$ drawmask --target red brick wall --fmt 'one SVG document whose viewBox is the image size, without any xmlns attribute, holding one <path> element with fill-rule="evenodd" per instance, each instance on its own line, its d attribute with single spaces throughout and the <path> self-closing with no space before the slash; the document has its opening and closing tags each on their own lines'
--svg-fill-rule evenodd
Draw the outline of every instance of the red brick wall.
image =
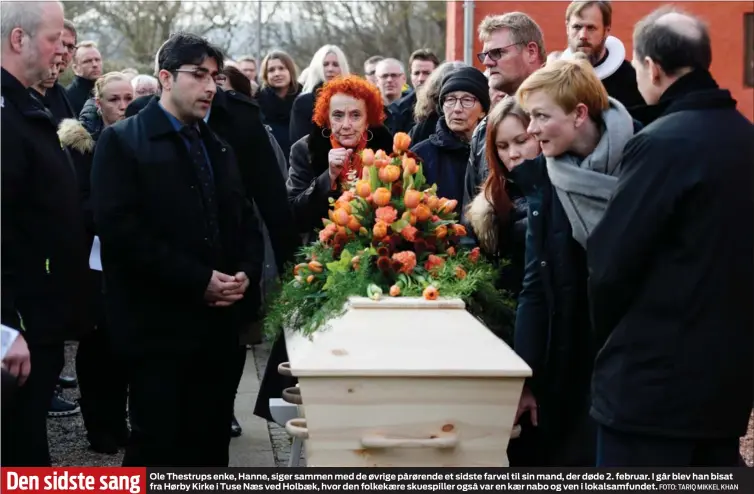
<svg viewBox="0 0 754 494">
<path fill-rule="evenodd" d="M 721 87 L 731 90 L 741 112 L 754 122 L 754 89 L 745 87 L 744 82 L 744 13 L 754 12 L 751 1 L 677 1 L 672 4 L 702 17 L 709 25 L 712 39 L 713 57 L 711 71 Z M 482 50 L 476 30 L 479 23 L 486 15 L 517 11 L 525 12 L 534 18 L 544 32 L 547 52 L 563 50 L 567 45 L 565 25 L 565 11 L 568 1 L 477 1 L 474 5 L 474 54 Z M 612 34 L 625 43 L 627 55 L 632 52 L 632 32 L 636 22 L 658 7 L 672 2 L 640 1 L 614 1 Z M 448 15 L 446 55 L 447 60 L 463 60 L 463 44 L 464 10 L 462 1 L 448 1 Z M 475 58 L 475 66 L 483 68 Z"/>
</svg>

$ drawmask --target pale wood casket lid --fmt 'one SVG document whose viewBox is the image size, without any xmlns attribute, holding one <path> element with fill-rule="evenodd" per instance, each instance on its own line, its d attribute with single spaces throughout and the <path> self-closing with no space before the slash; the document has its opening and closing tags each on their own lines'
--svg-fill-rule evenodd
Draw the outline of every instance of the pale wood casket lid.
<svg viewBox="0 0 754 494">
<path fill-rule="evenodd" d="M 533 373 L 526 363 L 506 344 L 492 333 L 479 321 L 465 310 L 465 303 L 459 299 L 443 299 L 428 301 L 421 298 L 383 298 L 378 301 L 356 297 L 350 299 L 345 315 L 331 321 L 327 327 L 308 337 L 287 330 L 285 337 L 293 376 L 318 376 L 447 377 L 529 377 Z"/>
</svg>

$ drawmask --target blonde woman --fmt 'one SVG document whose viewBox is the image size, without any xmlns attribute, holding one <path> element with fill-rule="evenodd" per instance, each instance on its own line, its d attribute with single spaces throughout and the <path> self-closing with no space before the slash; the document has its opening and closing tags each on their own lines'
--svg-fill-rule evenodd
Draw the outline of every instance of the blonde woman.
<svg viewBox="0 0 754 494">
<path fill-rule="evenodd" d="M 293 105 L 290 124 L 290 141 L 291 145 L 310 133 L 314 126 L 312 118 L 317 90 L 326 82 L 340 76 L 346 76 L 350 74 L 349 64 L 342 49 L 334 45 L 324 45 L 313 56 L 307 70 L 307 76 L 300 95 L 296 99 Z"/>
<path fill-rule="evenodd" d="M 92 297 L 95 313 L 96 329 L 80 338 L 76 360 L 76 370 L 81 395 L 80 406 L 91 449 L 99 453 L 116 454 L 119 447 L 124 447 L 129 437 L 129 431 L 126 421 L 127 384 L 124 367 L 112 351 L 103 309 L 101 271 L 92 271 Z M 94 85 L 94 101 L 103 125 L 95 132 L 91 134 L 79 120 L 67 119 L 62 121 L 58 132 L 61 144 L 67 149 L 73 159 L 79 181 L 83 212 L 90 244 L 94 241 L 96 233 L 89 204 L 90 176 L 92 161 L 98 138 L 103 129 L 124 119 L 126 108 L 134 98 L 134 92 L 130 76 L 119 72 L 110 72 L 97 79 Z"/>
</svg>

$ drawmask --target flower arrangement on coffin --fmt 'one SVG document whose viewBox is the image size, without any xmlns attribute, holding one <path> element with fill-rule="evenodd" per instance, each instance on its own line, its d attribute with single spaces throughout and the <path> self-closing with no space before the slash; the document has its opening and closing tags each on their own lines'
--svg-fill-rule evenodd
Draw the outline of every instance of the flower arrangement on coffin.
<svg viewBox="0 0 754 494">
<path fill-rule="evenodd" d="M 468 309 L 490 327 L 511 314 L 514 304 L 508 295 L 495 287 L 498 270 L 480 256 L 479 248 L 462 248 L 459 240 L 467 234 L 465 227 L 457 222 L 457 201 L 438 197 L 436 185 L 427 185 L 420 159 L 409 151 L 410 137 L 404 133 L 396 133 L 392 152 L 366 149 L 361 152 L 362 174 L 349 173 L 338 200 L 330 199 L 330 208 L 318 241 L 301 249 L 298 262 L 283 281 L 278 294 L 271 299 L 265 321 L 267 335 L 273 337 L 284 327 L 310 334 L 326 326 L 327 322 L 345 312 L 347 299 L 352 296 L 367 296 L 375 300 L 385 297 L 420 297 L 433 301 L 440 297 L 464 299 Z"/>
</svg>

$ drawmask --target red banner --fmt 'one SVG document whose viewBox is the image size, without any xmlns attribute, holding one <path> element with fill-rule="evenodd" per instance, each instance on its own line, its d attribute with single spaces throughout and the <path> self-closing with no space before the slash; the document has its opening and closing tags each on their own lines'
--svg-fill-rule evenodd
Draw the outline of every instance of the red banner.
<svg viewBox="0 0 754 494">
<path fill-rule="evenodd" d="M 122 468 L 118 467 L 108 468 L 56 467 L 30 468 L 0 468 L 1 481 L 0 490 L 3 494 L 19 492 L 28 493 L 107 493 L 142 494 L 146 492 L 146 468 Z"/>
</svg>

